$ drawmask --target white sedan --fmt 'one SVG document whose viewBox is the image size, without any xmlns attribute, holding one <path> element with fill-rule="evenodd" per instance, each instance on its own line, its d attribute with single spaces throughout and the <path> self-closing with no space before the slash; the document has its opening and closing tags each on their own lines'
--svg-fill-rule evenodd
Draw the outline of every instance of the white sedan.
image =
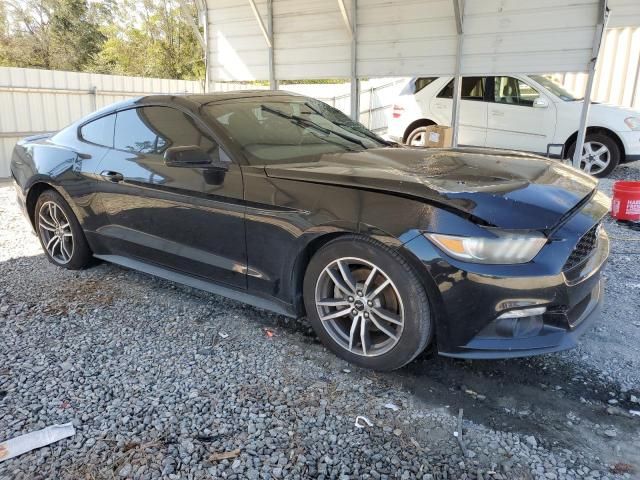
<svg viewBox="0 0 640 480">
<path fill-rule="evenodd" d="M 540 75 L 513 75 L 509 76 L 464 77 L 462 81 L 458 144 L 520 150 L 572 158 L 583 102 L 547 77 Z M 590 110 L 586 139 L 581 164 L 583 170 L 597 177 L 607 176 L 620 162 L 640 159 L 640 111 L 610 105 L 593 103 Z M 424 145 L 425 127 L 432 125 L 451 125 L 453 82 L 452 77 L 423 77 L 411 79 L 395 102 L 389 125 L 389 135 L 393 140 L 413 145 Z"/>
</svg>

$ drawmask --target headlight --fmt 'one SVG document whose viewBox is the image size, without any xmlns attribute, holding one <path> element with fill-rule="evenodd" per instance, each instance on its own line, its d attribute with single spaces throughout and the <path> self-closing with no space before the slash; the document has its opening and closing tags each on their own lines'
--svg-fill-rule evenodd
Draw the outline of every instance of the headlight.
<svg viewBox="0 0 640 480">
<path fill-rule="evenodd" d="M 624 120 L 625 123 L 630 129 L 635 131 L 640 130 L 640 117 L 629 117 Z"/>
<path fill-rule="evenodd" d="M 464 237 L 431 233 L 425 233 L 426 237 L 449 255 L 459 260 L 475 263 L 492 264 L 514 264 L 527 263 L 533 259 L 547 242 L 546 237 L 539 233 L 532 233 L 522 234 L 506 232 L 494 232 L 497 238 Z"/>
</svg>

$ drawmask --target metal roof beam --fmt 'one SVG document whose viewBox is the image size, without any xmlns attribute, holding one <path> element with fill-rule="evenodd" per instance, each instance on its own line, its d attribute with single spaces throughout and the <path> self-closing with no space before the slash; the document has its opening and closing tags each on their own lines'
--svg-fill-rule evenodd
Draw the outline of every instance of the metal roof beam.
<svg viewBox="0 0 640 480">
<path fill-rule="evenodd" d="M 343 21 L 350 36 L 353 40 L 354 34 L 354 27 L 351 23 L 344 4 L 344 0 L 337 0 L 340 10 Z"/>
<path fill-rule="evenodd" d="M 588 78 L 584 96 L 576 144 L 573 156 L 572 163 L 575 168 L 580 168 L 582 153 L 586 136 L 587 123 L 591 102 L 591 95 L 594 81 L 596 65 L 609 17 L 609 10 L 607 4 L 607 0 L 600 0 L 600 6 L 597 24 L 592 47 L 592 57 L 588 66 Z"/>
<path fill-rule="evenodd" d="M 255 17 L 262 32 L 268 47 L 272 49 L 272 41 L 259 12 L 257 8 L 254 0 L 248 0 L 253 12 Z"/>
<path fill-rule="evenodd" d="M 351 117 L 354 121 L 359 122 L 360 112 L 360 82 L 357 73 L 357 0 L 351 0 L 351 15 L 352 21 L 350 25 L 351 39 Z M 343 0 L 339 0 L 339 2 L 344 8 Z M 349 24 L 345 11 L 345 21 Z"/>
<path fill-rule="evenodd" d="M 271 90 L 278 90 L 278 82 L 275 75 L 275 67 L 273 33 L 273 0 L 267 0 L 268 12 L 268 25 L 267 25 L 270 42 L 268 55 L 269 55 L 269 84 Z"/>
<path fill-rule="evenodd" d="M 456 27 L 458 35 L 461 35 L 463 32 L 463 17 L 464 0 L 453 0 L 455 20 L 456 22 Z"/>
<path fill-rule="evenodd" d="M 461 97 L 461 70 L 462 56 L 463 30 L 464 0 L 453 0 L 454 13 L 456 24 L 457 38 L 456 62 L 455 67 L 454 86 L 452 106 L 452 119 L 451 123 L 452 133 L 452 147 L 458 147 L 459 114 Z"/>
</svg>

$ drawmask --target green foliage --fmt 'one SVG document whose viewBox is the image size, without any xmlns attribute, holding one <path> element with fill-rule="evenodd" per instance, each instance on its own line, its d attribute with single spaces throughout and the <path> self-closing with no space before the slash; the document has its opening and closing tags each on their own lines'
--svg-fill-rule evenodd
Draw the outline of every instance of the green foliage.
<svg viewBox="0 0 640 480">
<path fill-rule="evenodd" d="M 100 2 L 89 2 L 85 0 L 0 0 L 0 66 L 29 67 L 126 75 L 186 79 L 205 79 L 204 52 L 200 42 L 201 33 L 197 24 L 197 11 L 194 4 L 187 0 L 104 0 Z"/>
<path fill-rule="evenodd" d="M 105 27 L 103 31 L 107 37 L 102 49 L 94 58 L 94 63 L 88 67 L 92 71 L 103 73 L 186 79 L 203 79 L 205 75 L 204 52 L 198 41 L 195 31 L 184 18 L 189 15 L 194 23 L 197 15 L 194 5 L 181 6 L 178 2 L 166 0 L 121 0 L 114 12 L 117 19 L 116 23 Z M 133 16 L 131 12 L 138 12 Z"/>
<path fill-rule="evenodd" d="M 86 0 L 59 0 L 51 15 L 50 26 L 52 37 L 52 53 L 56 61 L 56 68 L 75 71 L 81 70 L 99 51 L 106 38 L 100 31 L 98 25 L 93 22 Z"/>
</svg>

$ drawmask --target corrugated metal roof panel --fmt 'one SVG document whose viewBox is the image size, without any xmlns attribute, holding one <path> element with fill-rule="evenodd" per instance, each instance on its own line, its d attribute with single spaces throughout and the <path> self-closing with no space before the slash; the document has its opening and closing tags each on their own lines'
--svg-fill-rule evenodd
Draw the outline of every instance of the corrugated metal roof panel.
<svg viewBox="0 0 640 480">
<path fill-rule="evenodd" d="M 589 63 L 600 4 L 599 0 L 539 0 L 535 2 L 516 0 L 467 0 L 465 4 L 462 72 L 467 74 L 518 73 L 539 73 L 551 71 L 584 71 Z M 453 0 L 358 0 L 357 25 L 357 73 L 361 78 L 394 75 L 442 75 L 454 73 L 457 44 Z M 274 50 L 276 77 L 280 79 L 302 79 L 350 76 L 351 41 L 337 2 L 310 0 L 273 0 Z M 268 47 L 248 2 L 228 0 L 220 1 L 208 0 L 210 28 L 210 76 L 212 80 L 268 80 Z M 626 13 L 640 12 L 640 3 L 636 0 L 612 0 L 612 9 L 619 8 Z M 267 18 L 267 2 L 263 0 L 256 2 L 264 22 Z M 349 11 L 350 0 L 344 0 Z"/>
</svg>

